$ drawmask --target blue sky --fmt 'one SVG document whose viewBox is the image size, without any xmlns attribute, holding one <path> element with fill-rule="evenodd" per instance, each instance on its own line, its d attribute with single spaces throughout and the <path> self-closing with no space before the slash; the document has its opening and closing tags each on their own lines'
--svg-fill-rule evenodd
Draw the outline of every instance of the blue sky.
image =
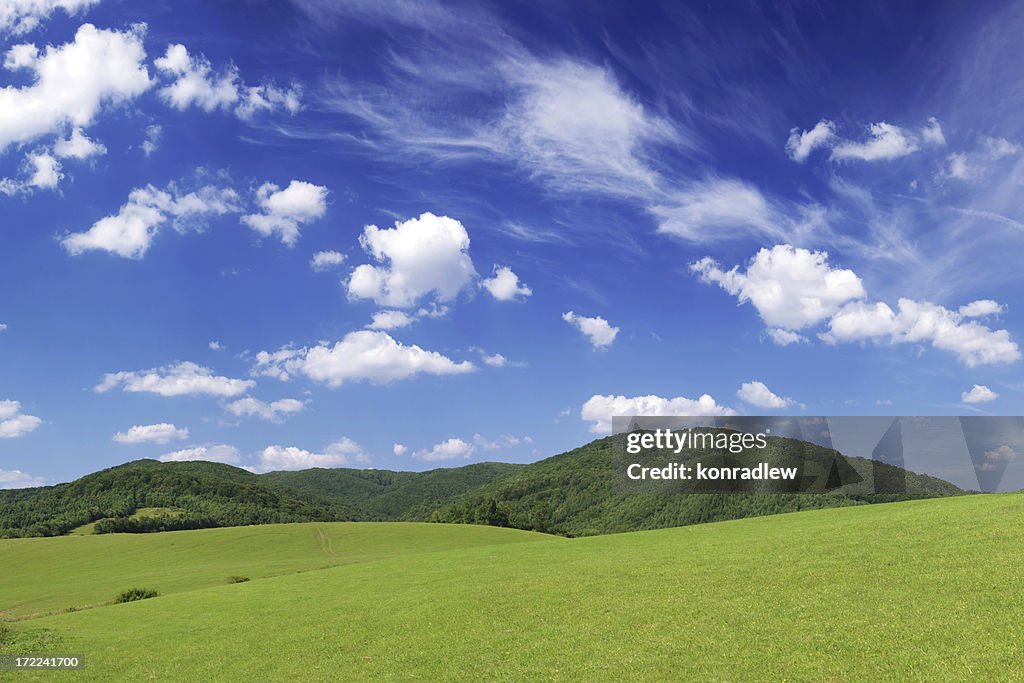
<svg viewBox="0 0 1024 683">
<path fill-rule="evenodd" d="M 528 462 L 574 447 L 608 431 L 612 414 L 1021 414 L 1024 392 L 1019 345 L 1024 166 L 1023 6 L 1015 3 L 863 3 L 835 8 L 808 3 L 650 3 L 641 11 L 621 3 L 433 3 L 416 1 L 142 2 L 112 0 L 10 0 L 0 13 L 0 397 L 0 486 L 51 484 L 140 457 L 216 459 L 260 471 L 321 465 L 417 469 L 487 460 Z"/>
</svg>

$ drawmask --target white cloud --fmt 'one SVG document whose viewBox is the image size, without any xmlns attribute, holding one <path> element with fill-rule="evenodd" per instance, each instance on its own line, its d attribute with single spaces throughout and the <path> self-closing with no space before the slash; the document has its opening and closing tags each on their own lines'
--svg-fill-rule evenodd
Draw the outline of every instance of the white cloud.
<svg viewBox="0 0 1024 683">
<path fill-rule="evenodd" d="M 696 400 L 682 397 L 665 398 L 654 395 L 632 397 L 605 395 L 594 395 L 583 404 L 580 411 L 581 420 L 592 423 L 590 431 L 599 434 L 606 434 L 612 432 L 612 417 L 617 416 L 728 416 L 736 414 L 734 410 L 717 404 L 709 394 L 703 394 Z"/>
<path fill-rule="evenodd" d="M 263 213 L 244 215 L 241 221 L 266 238 L 277 233 L 282 243 L 290 247 L 294 246 L 300 234 L 300 227 L 324 216 L 326 209 L 327 188 L 303 181 L 292 180 L 286 189 L 282 189 L 272 183 L 265 183 L 257 191 L 257 200 Z"/>
<path fill-rule="evenodd" d="M 842 138 L 836 134 L 835 123 L 822 118 L 810 131 L 802 131 L 798 128 L 792 128 L 786 144 L 786 151 L 790 158 L 799 163 L 804 162 L 816 148 L 831 149 L 830 159 L 834 161 L 853 160 L 872 161 L 889 160 L 909 155 L 918 151 L 922 144 L 942 146 L 946 143 L 940 122 L 934 117 L 929 117 L 925 126 L 921 127 L 919 133 L 883 121 L 868 125 L 869 136 L 867 140 L 857 141 Z"/>
<path fill-rule="evenodd" d="M 23 34 L 33 30 L 56 10 L 61 9 L 69 15 L 74 15 L 99 2 L 99 0 L 4 0 L 0 5 L 0 34 L 8 33 L 15 35 Z"/>
<path fill-rule="evenodd" d="M 532 290 L 525 283 L 521 283 L 518 276 L 507 266 L 495 266 L 494 277 L 482 280 L 481 284 L 494 298 L 500 301 L 520 301 L 532 295 Z"/>
<path fill-rule="evenodd" d="M 832 160 L 860 160 L 867 161 L 890 160 L 911 154 L 917 151 L 919 147 L 916 137 L 911 133 L 898 126 L 883 121 L 869 126 L 870 138 L 864 142 L 843 141 L 833 147 L 831 155 Z"/>
<path fill-rule="evenodd" d="M 251 397 L 245 397 L 224 405 L 226 410 L 237 417 L 257 417 L 263 420 L 273 422 L 281 421 L 286 417 L 297 413 L 303 410 L 307 404 L 307 402 L 291 398 L 282 399 L 268 403 Z"/>
<path fill-rule="evenodd" d="M 450 460 L 458 458 L 469 459 L 475 450 L 473 445 L 459 438 L 450 438 L 435 445 L 429 449 L 422 449 L 414 452 L 411 457 L 426 461 L 437 461 Z"/>
<path fill-rule="evenodd" d="M 749 263 L 745 272 L 740 272 L 738 266 L 724 272 L 712 258 L 706 257 L 691 265 L 691 271 L 697 273 L 703 282 L 717 284 L 729 293 L 737 297 L 740 303 L 751 302 L 766 325 L 785 330 L 797 330 L 822 321 L 833 314 L 846 302 L 867 296 L 861 281 L 852 270 L 833 268 L 829 265 L 827 252 L 807 250 L 786 245 L 778 245 L 770 249 L 762 248 Z"/>
<path fill-rule="evenodd" d="M 999 398 L 999 394 L 993 391 L 986 386 L 975 384 L 972 389 L 961 394 L 961 400 L 965 403 L 981 403 L 994 401 Z"/>
<path fill-rule="evenodd" d="M 835 127 L 832 122 L 824 119 L 818 122 L 810 131 L 802 131 L 798 128 L 792 129 L 786 144 L 786 151 L 792 160 L 803 163 L 813 150 L 820 147 L 827 147 L 835 138 Z"/>
<path fill-rule="evenodd" d="M 100 156 L 106 154 L 107 150 L 104 145 L 89 138 L 80 127 L 75 127 L 68 139 L 61 138 L 54 145 L 54 154 L 60 158 L 73 158 L 79 160 L 85 160 L 94 156 Z"/>
<path fill-rule="evenodd" d="M 796 402 L 791 398 L 779 396 L 771 391 L 765 384 L 759 381 L 744 382 L 737 392 L 737 396 L 743 401 L 756 407 L 771 409 L 780 409 L 795 405 Z"/>
<path fill-rule="evenodd" d="M 0 400 L 0 439 L 20 437 L 33 431 L 40 426 L 42 420 L 38 417 L 21 413 L 21 402 L 13 400 Z"/>
<path fill-rule="evenodd" d="M 64 177 L 61 171 L 61 164 L 48 152 L 29 153 L 26 158 L 30 171 L 29 179 L 26 184 L 39 189 L 56 189 L 60 181 Z"/>
<path fill-rule="evenodd" d="M 311 269 L 318 272 L 322 272 L 340 265 L 345 261 L 346 257 L 343 253 L 336 251 L 319 251 L 314 254 L 310 262 Z"/>
<path fill-rule="evenodd" d="M 0 332 L 6 331 L 8 329 L 8 325 L 3 323 L 0 323 Z"/>
<path fill-rule="evenodd" d="M 284 447 L 277 445 L 268 446 L 259 454 L 259 462 L 255 470 L 261 472 L 315 468 L 329 468 L 350 466 L 356 464 L 368 464 L 372 461 L 359 444 L 348 438 L 342 438 L 330 444 L 320 452 L 312 452 L 295 447 Z"/>
<path fill-rule="evenodd" d="M 421 374 L 434 375 L 464 374 L 476 370 L 470 361 L 456 362 L 439 353 L 425 350 L 416 345 L 403 345 L 385 332 L 364 330 L 350 333 L 332 346 L 322 344 L 309 348 L 297 349 L 285 348 L 273 353 L 261 352 L 257 354 L 254 374 L 287 379 L 292 375 L 298 374 L 335 388 L 347 382 L 364 381 L 381 384 L 414 377 Z"/>
<path fill-rule="evenodd" d="M 164 56 L 155 60 L 154 65 L 161 72 L 175 79 L 173 83 L 160 89 L 159 94 L 171 106 L 182 111 L 194 105 L 208 112 L 216 109 L 229 108 L 239 100 L 238 71 L 232 67 L 221 74 L 214 74 L 210 62 L 201 56 L 191 56 L 184 45 L 180 44 L 169 45 Z"/>
<path fill-rule="evenodd" d="M 146 127 L 145 131 L 146 135 L 146 139 L 142 143 L 141 147 L 145 156 L 150 156 L 158 149 L 163 135 L 163 129 L 161 125 L 153 124 Z"/>
<path fill-rule="evenodd" d="M 0 192 L 10 196 L 18 194 L 28 194 L 36 190 L 55 190 L 64 177 L 61 164 L 47 149 L 43 148 L 27 153 L 21 167 L 23 179 L 0 178 Z"/>
<path fill-rule="evenodd" d="M 208 343 L 208 347 L 210 350 L 217 351 L 222 349 L 222 345 L 217 341 L 215 340 Z"/>
<path fill-rule="evenodd" d="M 138 259 L 143 257 L 160 229 L 169 223 L 181 232 L 190 224 L 199 223 L 207 216 L 218 216 L 241 211 L 238 195 L 233 189 L 207 185 L 196 191 L 184 194 L 173 181 L 163 191 L 151 185 L 133 190 L 129 195 L 128 202 L 121 206 L 117 214 L 105 217 L 96 222 L 87 231 L 69 234 L 60 241 L 69 254 L 76 256 L 91 250 L 102 250 L 126 258 Z"/>
<path fill-rule="evenodd" d="M 205 461 L 222 463 L 234 465 L 240 463 L 241 459 L 238 449 L 233 446 L 225 444 L 213 444 L 191 447 L 167 453 L 158 458 L 162 462 Z"/>
<path fill-rule="evenodd" d="M 781 235 L 783 218 L 778 216 L 762 193 L 754 187 L 740 180 L 712 178 L 672 192 L 649 210 L 659 220 L 658 231 L 692 241 L 704 241 L 736 236 L 749 231 L 770 235 Z"/>
<path fill-rule="evenodd" d="M 152 393 L 167 397 L 187 395 L 208 395 L 222 397 L 232 397 L 240 395 L 256 384 L 252 381 L 214 375 L 212 370 L 192 362 L 182 362 L 176 365 L 135 372 L 121 372 L 105 374 L 102 382 L 93 389 L 98 393 L 103 393 L 120 386 L 126 392 L 143 392 Z"/>
<path fill-rule="evenodd" d="M 0 469 L 0 489 L 15 489 L 40 487 L 45 485 L 45 480 L 41 477 L 34 477 L 25 472 L 18 470 L 4 470 Z"/>
<path fill-rule="evenodd" d="M 383 306 L 408 307 L 415 305 L 421 298 L 434 294 L 439 302 L 450 302 L 478 276 L 469 255 L 470 239 L 465 228 L 458 220 L 425 212 L 419 217 L 396 223 L 394 228 L 381 229 L 374 225 L 366 226 L 360 240 L 363 249 L 382 265 L 363 264 L 355 268 L 347 284 L 349 299 L 370 299 Z"/>
<path fill-rule="evenodd" d="M 413 323 L 417 319 L 401 311 L 387 310 L 385 311 L 379 311 L 373 314 L 371 323 L 367 327 L 372 330 L 389 330 L 403 328 Z"/>
<path fill-rule="evenodd" d="M 784 347 L 798 343 L 805 343 L 809 341 L 806 337 L 798 333 L 788 330 L 777 328 L 767 328 L 765 332 L 771 341 L 778 346 Z"/>
<path fill-rule="evenodd" d="M 188 428 L 179 428 L 169 423 L 160 423 L 156 424 L 132 426 L 127 432 L 118 432 L 113 437 L 113 441 L 127 445 L 143 443 L 152 443 L 165 444 L 172 440 L 188 438 L 189 432 Z"/>
<path fill-rule="evenodd" d="M 302 108 L 301 99 L 303 90 L 297 85 L 293 85 L 288 88 L 282 88 L 272 84 L 263 84 L 256 86 L 247 86 L 242 89 L 241 96 L 241 102 L 235 110 L 236 115 L 243 120 L 250 119 L 260 112 L 267 112 L 284 111 L 293 115 L 299 112 Z"/>
<path fill-rule="evenodd" d="M 587 337 L 595 349 L 605 349 L 611 345 L 619 332 L 620 328 L 612 326 L 602 317 L 588 317 L 577 315 L 572 310 L 562 314 L 563 320 L 574 326 Z"/>
<path fill-rule="evenodd" d="M 1021 152 L 1022 147 L 1003 138 L 984 137 L 978 147 L 972 151 L 951 153 L 946 159 L 946 166 L 943 172 L 946 177 L 964 181 L 974 181 L 982 178 L 989 174 L 999 160 L 1011 156 L 1015 156 Z"/>
<path fill-rule="evenodd" d="M 974 318 L 998 315 L 1006 311 L 1006 307 L 993 300 L 986 299 L 972 302 L 962 306 L 958 309 L 958 313 L 965 318 Z"/>
<path fill-rule="evenodd" d="M 408 447 L 403 444 L 399 443 L 395 443 L 393 446 L 393 451 L 394 455 L 401 457 L 408 451 Z"/>
<path fill-rule="evenodd" d="M 164 56 L 155 60 L 154 65 L 169 83 L 159 90 L 160 97 L 170 106 L 181 111 L 196 106 L 207 112 L 218 110 L 229 110 L 243 120 L 251 119 L 257 112 L 284 111 L 294 115 L 301 109 L 301 89 L 295 86 L 285 89 L 269 83 L 253 86 L 243 84 L 236 67 L 230 66 L 219 73 L 215 72 L 210 62 L 201 55 L 191 55 L 183 44 L 173 44 L 168 46 Z"/>
<path fill-rule="evenodd" d="M 98 29 L 90 24 L 84 24 L 77 31 L 74 42 L 57 47 L 48 46 L 41 52 L 33 46 L 16 46 L 7 52 L 4 65 L 7 69 L 31 71 L 31 84 L 21 87 L 8 86 L 0 89 L 0 154 L 12 144 L 26 143 L 45 135 L 61 132 L 68 127 L 84 128 L 90 125 L 105 105 L 121 103 L 132 99 L 151 87 L 148 73 L 144 64 L 145 54 L 142 43 L 143 29 L 137 28 L 123 32 Z"/>
<path fill-rule="evenodd" d="M 485 451 L 493 451 L 515 447 L 524 442 L 528 443 L 532 443 L 532 438 L 528 437 L 520 437 L 510 434 L 504 434 L 494 439 L 490 439 L 478 433 L 473 435 L 473 445 Z"/>
<path fill-rule="evenodd" d="M 1017 454 L 1015 450 L 1008 445 L 1004 444 L 997 448 L 984 453 L 984 460 L 978 467 L 979 470 L 986 471 L 990 471 L 999 469 L 1000 465 L 1004 466 L 1008 463 L 1017 459 Z"/>
<path fill-rule="evenodd" d="M 943 130 L 939 121 L 934 117 L 929 117 L 927 125 L 921 129 L 921 138 L 925 143 L 943 147 L 946 143 L 946 141 Z"/>
<path fill-rule="evenodd" d="M 973 320 L 966 319 L 962 314 L 929 302 L 900 298 L 897 312 L 884 303 L 871 304 L 859 302 L 848 304 L 830 319 L 828 331 L 818 336 L 829 344 L 866 340 L 887 340 L 892 343 L 929 343 L 935 348 L 955 353 L 960 361 L 970 368 L 978 365 L 1014 362 L 1021 357 L 1020 349 L 1006 330 L 993 330 Z"/>
<path fill-rule="evenodd" d="M 659 179 L 646 160 L 645 147 L 651 144 L 677 141 L 678 135 L 671 125 L 646 111 L 642 104 L 624 90 L 605 68 L 566 60 L 552 62 L 530 61 L 509 61 L 501 69 L 515 96 L 497 127 L 500 138 L 488 140 L 488 144 L 514 157 L 533 174 L 545 178 L 559 189 L 603 191 L 621 195 L 637 191 L 635 187 L 653 188 Z"/>
<path fill-rule="evenodd" d="M 503 367 L 509 364 L 508 359 L 501 354 L 493 354 L 491 355 L 483 354 L 482 359 L 485 364 L 494 367 Z"/>
</svg>

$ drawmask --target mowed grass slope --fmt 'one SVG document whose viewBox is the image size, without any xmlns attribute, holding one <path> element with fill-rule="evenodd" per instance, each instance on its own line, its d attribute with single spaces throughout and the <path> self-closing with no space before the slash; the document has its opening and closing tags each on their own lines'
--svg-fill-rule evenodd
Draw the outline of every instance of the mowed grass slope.
<svg viewBox="0 0 1024 683">
<path fill-rule="evenodd" d="M 511 680 L 940 681 L 1021 679 L 1024 650 L 1019 627 L 1024 620 L 1024 495 L 986 495 L 812 511 L 663 530 L 547 542 L 486 545 L 414 554 L 22 622 L 8 647 L 31 642 L 45 643 L 51 651 L 85 653 L 89 667 L 74 679 L 206 681 L 259 680 Z"/>
<path fill-rule="evenodd" d="M 140 587 L 155 590 L 163 595 L 226 584 L 232 575 L 254 579 L 429 551 L 457 549 L 481 545 L 564 539 L 517 530 L 406 523 L 359 523 L 339 522 L 269 525 L 144 534 L 119 534 L 0 540 L 0 622 L 110 603 L 121 591 Z"/>
</svg>

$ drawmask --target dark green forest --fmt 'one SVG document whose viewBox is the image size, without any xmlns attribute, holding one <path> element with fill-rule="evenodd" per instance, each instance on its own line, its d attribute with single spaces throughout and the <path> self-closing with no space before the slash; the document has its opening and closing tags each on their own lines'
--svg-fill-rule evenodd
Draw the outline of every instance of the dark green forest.
<svg viewBox="0 0 1024 683">
<path fill-rule="evenodd" d="M 424 521 L 497 525 L 569 536 L 581 536 L 660 528 L 803 510 L 963 494 L 960 488 L 939 479 L 860 458 L 842 459 L 872 485 L 836 482 L 836 489 L 826 493 L 695 493 L 680 485 L 678 495 L 659 493 L 616 493 L 611 482 L 615 437 L 608 437 L 529 465 L 485 463 L 420 472 L 344 469 L 315 469 L 257 475 L 229 465 L 203 462 L 164 463 L 145 459 L 95 473 L 70 483 L 41 488 L 0 491 L 0 537 L 55 536 L 95 521 L 94 533 L 138 533 L 210 527 L 309 521 Z M 803 458 L 827 463 L 841 456 L 833 450 L 772 436 L 767 459 L 783 464 L 798 450 Z M 174 508 L 180 513 L 139 518 L 131 516 L 142 508 Z"/>
</svg>

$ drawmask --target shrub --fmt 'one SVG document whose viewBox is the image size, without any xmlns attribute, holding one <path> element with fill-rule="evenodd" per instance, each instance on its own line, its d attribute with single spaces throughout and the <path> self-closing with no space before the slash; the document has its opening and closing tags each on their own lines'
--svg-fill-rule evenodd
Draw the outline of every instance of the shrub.
<svg viewBox="0 0 1024 683">
<path fill-rule="evenodd" d="M 160 594 L 154 590 L 139 588 L 135 588 L 130 590 L 123 592 L 117 596 L 114 603 L 123 603 L 156 597 Z"/>
<path fill-rule="evenodd" d="M 245 576 L 229 576 L 228 579 L 228 583 L 234 584 L 237 583 L 242 583 L 250 581 L 250 578 Z"/>
</svg>

